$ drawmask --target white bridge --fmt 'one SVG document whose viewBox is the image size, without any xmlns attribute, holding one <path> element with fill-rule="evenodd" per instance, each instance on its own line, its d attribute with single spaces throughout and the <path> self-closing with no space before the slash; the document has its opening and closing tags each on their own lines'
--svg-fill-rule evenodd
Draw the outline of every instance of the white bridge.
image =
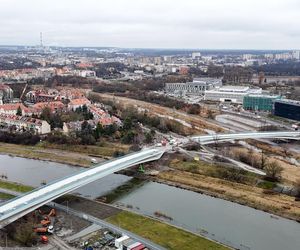
<svg viewBox="0 0 300 250">
<path fill-rule="evenodd" d="M 298 131 L 276 131 L 272 132 L 247 132 L 237 133 L 219 134 L 215 134 L 200 136 L 195 136 L 189 137 L 189 139 L 197 142 L 202 145 L 204 145 L 234 140 L 253 139 L 289 139 L 300 140 L 300 132 Z"/>
<path fill-rule="evenodd" d="M 68 177 L 62 179 L 41 187 L 25 194 L 10 200 L 0 206 L 0 228 L 2 228 L 26 214 L 51 201 L 61 196 L 77 189 L 96 180 L 104 177 L 108 175 L 126 168 L 143 163 L 160 159 L 164 152 L 164 148 L 156 148 L 154 149 L 148 149 L 137 152 L 138 153 L 129 154 L 123 157 L 108 161 L 91 169 L 85 170 Z"/>
<path fill-rule="evenodd" d="M 51 201 L 63 195 L 71 192 L 96 180 L 118 171 L 125 169 L 129 167 L 143 163 L 157 160 L 161 158 L 167 148 L 158 147 L 156 148 L 151 148 L 127 155 L 123 157 L 111 160 L 104 163 L 100 164 L 93 168 L 83 171 L 41 187 L 25 194 L 10 200 L 0 206 L 0 228 L 2 228 L 26 214 Z M 238 139 L 257 139 L 261 138 L 272 139 L 276 138 L 281 139 L 293 139 L 300 140 L 300 132 L 255 132 L 253 133 L 225 134 L 206 135 L 190 137 L 190 139 L 200 143 L 201 144 L 206 144 Z"/>
</svg>

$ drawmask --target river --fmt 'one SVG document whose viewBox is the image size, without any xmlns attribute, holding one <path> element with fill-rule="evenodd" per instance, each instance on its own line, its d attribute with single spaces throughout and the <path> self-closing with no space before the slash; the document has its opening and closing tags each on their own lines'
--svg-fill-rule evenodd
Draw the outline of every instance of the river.
<svg viewBox="0 0 300 250">
<path fill-rule="evenodd" d="M 296 222 L 278 217 L 276 219 L 267 213 L 220 199 L 215 198 L 163 184 L 149 182 L 144 185 L 119 199 L 116 203 L 122 203 L 126 205 L 131 205 L 140 213 L 153 216 L 155 211 L 159 211 L 173 218 L 169 223 L 182 227 L 233 247 L 245 250 L 300 250 L 300 224 Z M 9 178 L 6 180 L 33 186 L 40 186 L 42 181 L 49 182 L 75 173 L 82 170 L 81 168 L 57 163 L 0 155 L 0 176 L 5 175 Z M 94 198 L 103 195 L 129 180 L 131 177 L 115 174 L 108 176 L 75 191 L 85 197 Z"/>
<path fill-rule="evenodd" d="M 73 174 L 79 171 L 82 171 L 82 168 L 58 163 L 52 162 L 29 159 L 22 158 L 18 157 L 13 157 L 6 155 L 0 155 L 0 176 L 7 176 L 7 181 L 16 182 L 35 187 L 41 186 L 41 183 L 45 181 L 47 183 Z M 85 186 L 75 191 L 75 193 L 87 198 L 95 198 L 101 196 L 110 191 L 114 189 L 120 185 L 131 179 L 131 177 L 116 174 L 112 174 Z"/>
<path fill-rule="evenodd" d="M 207 237 L 239 249 L 256 250 L 300 250 L 300 224 L 296 222 L 275 216 L 271 216 L 270 214 L 231 202 L 186 190 L 181 189 L 163 184 L 148 182 L 140 188 L 121 198 L 115 202 L 133 206 L 134 210 L 147 215 L 154 216 L 154 212 L 158 211 L 173 218 L 169 223 L 182 227 L 194 232 L 200 233 Z"/>
</svg>

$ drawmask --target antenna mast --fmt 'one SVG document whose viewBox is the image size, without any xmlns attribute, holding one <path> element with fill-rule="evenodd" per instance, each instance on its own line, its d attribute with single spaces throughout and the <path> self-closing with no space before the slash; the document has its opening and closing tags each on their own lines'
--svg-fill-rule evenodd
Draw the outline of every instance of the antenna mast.
<svg viewBox="0 0 300 250">
<path fill-rule="evenodd" d="M 42 33 L 41 31 L 40 33 L 40 45 L 41 49 L 43 46 Z"/>
</svg>

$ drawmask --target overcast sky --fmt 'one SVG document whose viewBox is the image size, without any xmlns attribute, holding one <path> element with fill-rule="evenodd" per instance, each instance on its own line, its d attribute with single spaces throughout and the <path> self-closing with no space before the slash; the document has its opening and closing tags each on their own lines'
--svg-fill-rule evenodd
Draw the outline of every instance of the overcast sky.
<svg viewBox="0 0 300 250">
<path fill-rule="evenodd" d="M 0 0 L 0 44 L 11 45 L 35 45 L 39 43 L 39 34 L 42 30 L 45 45 L 73 46 L 111 46 L 131 48 L 189 48 L 212 49 L 300 49 L 300 0 Z"/>
</svg>

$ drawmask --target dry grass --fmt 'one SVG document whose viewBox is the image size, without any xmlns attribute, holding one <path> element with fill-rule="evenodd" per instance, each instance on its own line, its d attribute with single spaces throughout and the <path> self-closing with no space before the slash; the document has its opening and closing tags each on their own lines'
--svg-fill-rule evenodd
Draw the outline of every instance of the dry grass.
<svg viewBox="0 0 300 250">
<path fill-rule="evenodd" d="M 278 194 L 265 194 L 263 189 L 239 183 L 232 182 L 199 174 L 195 174 L 182 171 L 175 170 L 159 173 L 158 178 L 165 181 L 169 181 L 175 184 L 180 184 L 187 188 L 192 190 L 206 193 L 242 204 L 289 218 L 299 220 L 300 218 L 300 203 L 294 201 L 294 198 L 286 195 Z"/>
<path fill-rule="evenodd" d="M 194 115 L 188 114 L 184 112 L 175 110 L 155 104 L 150 103 L 138 100 L 128 98 L 124 97 L 115 96 L 108 94 L 96 93 L 92 93 L 99 96 L 103 99 L 113 101 L 120 105 L 124 107 L 137 106 L 148 110 L 150 114 L 157 115 L 157 114 L 165 116 L 170 116 L 174 118 L 182 120 L 191 125 L 192 129 L 188 127 L 186 129 L 190 132 L 195 133 L 193 134 L 205 133 L 204 129 L 208 129 L 213 130 L 217 132 L 221 132 L 225 130 L 217 125 L 208 121 L 204 118 L 199 115 Z"/>
<path fill-rule="evenodd" d="M 282 178 L 281 182 L 286 184 L 289 185 L 294 185 L 299 178 L 300 180 L 300 169 L 294 165 L 291 164 L 286 161 L 283 160 L 276 157 L 276 153 L 273 154 L 275 155 L 272 155 L 266 156 L 267 161 L 270 162 L 275 162 L 280 165 L 283 169 L 282 174 Z M 249 151 L 249 150 L 245 148 L 237 148 L 233 147 L 229 149 L 232 155 L 236 154 L 237 155 L 242 152 L 248 155 Z M 252 152 L 251 158 L 258 160 L 261 159 L 261 153 Z M 276 152 L 274 151 L 272 150 L 272 152 Z"/>
<path fill-rule="evenodd" d="M 87 157 L 87 156 L 80 154 L 69 154 L 65 152 L 49 150 L 40 148 L 41 147 L 33 146 L 16 145 L 14 144 L 0 143 L 0 151 L 2 154 L 6 154 L 16 156 L 33 159 L 52 161 L 67 164 L 86 167 L 90 166 L 90 161 Z"/>
</svg>

